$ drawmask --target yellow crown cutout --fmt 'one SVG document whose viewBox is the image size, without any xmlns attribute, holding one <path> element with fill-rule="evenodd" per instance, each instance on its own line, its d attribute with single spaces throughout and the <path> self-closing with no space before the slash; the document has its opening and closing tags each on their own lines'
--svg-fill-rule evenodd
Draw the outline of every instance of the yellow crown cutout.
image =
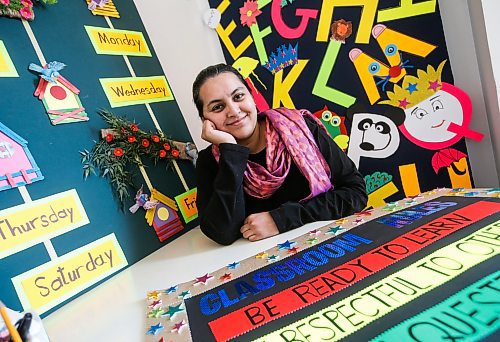
<svg viewBox="0 0 500 342">
<path fill-rule="evenodd" d="M 393 92 L 387 91 L 388 100 L 381 101 L 380 104 L 387 104 L 405 109 L 409 106 L 411 107 L 426 99 L 441 89 L 442 85 L 441 80 L 441 75 L 446 59 L 440 63 L 436 70 L 430 65 L 427 66 L 427 72 L 420 69 L 417 70 L 417 77 L 410 75 L 406 75 L 403 80 L 402 86 L 394 85 Z"/>
</svg>

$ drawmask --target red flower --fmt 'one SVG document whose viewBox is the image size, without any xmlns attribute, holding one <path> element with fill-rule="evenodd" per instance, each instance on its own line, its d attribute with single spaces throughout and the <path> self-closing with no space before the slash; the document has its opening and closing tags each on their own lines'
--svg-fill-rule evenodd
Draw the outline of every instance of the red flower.
<svg viewBox="0 0 500 342">
<path fill-rule="evenodd" d="M 164 150 L 160 150 L 159 152 L 159 156 L 160 158 L 164 158 L 166 155 L 166 151 Z"/>
<path fill-rule="evenodd" d="M 132 131 L 137 132 L 138 130 L 138 125 L 136 124 L 131 124 L 130 127 Z"/>
<path fill-rule="evenodd" d="M 244 4 L 239 10 L 240 14 L 240 20 L 243 27 L 245 25 L 249 27 L 256 23 L 256 17 L 262 13 L 258 8 L 258 4 L 257 1 L 247 0 Z"/>
<path fill-rule="evenodd" d="M 150 146 L 150 144 L 149 140 L 146 139 L 142 139 L 141 144 L 144 148 L 146 148 Z"/>
<path fill-rule="evenodd" d="M 134 136 L 129 136 L 127 139 L 129 143 L 132 143 L 136 141 L 136 137 Z"/>
<path fill-rule="evenodd" d="M 166 151 L 170 150 L 171 148 L 169 144 L 167 143 L 166 142 L 163 146 Z"/>
<path fill-rule="evenodd" d="M 179 157 L 179 153 L 180 154 L 178 150 L 177 149 L 173 149 L 171 152 L 172 156 L 176 158 Z"/>
<path fill-rule="evenodd" d="M 161 140 L 160 139 L 157 135 L 153 135 L 151 138 L 153 142 L 157 143 Z"/>
<path fill-rule="evenodd" d="M 109 133 L 108 133 L 105 138 L 106 142 L 110 143 L 113 139 L 113 135 Z"/>
<path fill-rule="evenodd" d="M 113 153 L 115 153 L 113 154 L 117 157 L 121 157 L 123 154 L 123 150 L 120 148 L 115 148 Z"/>
</svg>

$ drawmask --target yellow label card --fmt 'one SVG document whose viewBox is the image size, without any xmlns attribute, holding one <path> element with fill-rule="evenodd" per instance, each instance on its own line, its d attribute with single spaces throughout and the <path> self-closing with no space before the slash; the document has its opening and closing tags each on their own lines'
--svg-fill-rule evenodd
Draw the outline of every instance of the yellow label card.
<svg viewBox="0 0 500 342">
<path fill-rule="evenodd" d="M 336 341 L 342 339 L 385 315 L 449 281 L 484 261 L 497 256 L 500 250 L 497 239 L 500 229 L 500 220 L 458 241 L 452 243 L 426 256 L 414 263 L 365 288 L 358 292 L 309 316 L 255 340 L 259 342 L 272 341 Z"/>
<path fill-rule="evenodd" d="M 3 41 L 0 40 L 0 77 L 19 77 L 19 76 L 11 59 L 9 55 L 3 42 Z"/>
<path fill-rule="evenodd" d="M 57 194 L 10 208 L 0 211 L 0 259 L 44 241 L 89 223 L 87 215 L 75 189 L 73 189 L 68 191 Z"/>
<path fill-rule="evenodd" d="M 114 233 L 86 245 L 63 256 L 13 278 L 12 281 L 24 309 L 36 309 L 39 314 L 47 311 L 85 289 L 119 270 L 127 265 L 127 261 Z"/>
<path fill-rule="evenodd" d="M 174 99 L 167 82 L 165 76 L 153 76 L 151 77 L 140 77 L 112 78 L 100 79 L 101 84 L 111 105 L 112 108 L 132 105 L 149 103 L 167 101 Z"/>
<path fill-rule="evenodd" d="M 84 26 L 97 54 L 118 55 L 145 56 L 151 57 L 151 53 L 143 35 L 141 32 L 88 26 Z"/>
</svg>

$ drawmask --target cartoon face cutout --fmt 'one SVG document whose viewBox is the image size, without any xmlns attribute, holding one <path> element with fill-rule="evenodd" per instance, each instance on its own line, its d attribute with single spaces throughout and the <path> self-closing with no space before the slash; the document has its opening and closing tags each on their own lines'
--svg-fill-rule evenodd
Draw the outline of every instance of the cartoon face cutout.
<svg viewBox="0 0 500 342">
<path fill-rule="evenodd" d="M 359 162 L 361 157 L 376 158 L 385 158 L 390 156 L 395 153 L 399 146 L 400 140 L 399 133 L 397 126 L 402 120 L 403 113 L 401 109 L 398 119 L 390 115 L 377 114 L 366 112 L 356 112 L 352 117 L 352 122 L 349 146 L 347 154 L 355 164 L 359 168 Z"/>
<path fill-rule="evenodd" d="M 407 132 L 414 138 L 424 142 L 443 142 L 448 141 L 455 137 L 456 133 L 447 130 L 451 122 L 461 126 L 463 122 L 463 112 L 462 107 L 458 99 L 449 93 L 439 90 L 432 96 L 412 107 L 405 109 L 406 118 L 404 124 Z"/>
</svg>

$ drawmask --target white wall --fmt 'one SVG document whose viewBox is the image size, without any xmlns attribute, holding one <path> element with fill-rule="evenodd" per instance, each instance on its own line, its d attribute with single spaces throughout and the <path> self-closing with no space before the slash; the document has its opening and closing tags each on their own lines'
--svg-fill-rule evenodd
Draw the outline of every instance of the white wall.
<svg viewBox="0 0 500 342">
<path fill-rule="evenodd" d="M 203 23 L 203 13 L 210 8 L 207 0 L 134 0 L 136 6 L 148 33 L 181 111 L 184 116 L 191 135 L 199 150 L 209 145 L 200 138 L 201 128 L 201 122 L 191 96 L 192 83 L 199 71 L 210 65 L 225 62 L 222 51 L 216 32 Z"/>
<path fill-rule="evenodd" d="M 473 177 L 477 187 L 498 187 L 500 166 L 500 118 L 497 86 L 500 81 L 500 22 L 496 17 L 500 12 L 500 0 L 439 0 L 443 24 L 451 65 L 455 79 L 455 84 L 469 94 L 472 100 L 474 113 L 470 127 L 486 135 L 482 142 L 466 140 Z M 209 7 L 207 0 L 134 0 L 188 126 L 194 141 L 199 149 L 209 145 L 200 138 L 201 123 L 191 97 L 191 85 L 198 72 L 208 65 L 224 62 L 222 50 L 216 32 L 205 25 L 202 20 L 203 14 Z"/>
</svg>

